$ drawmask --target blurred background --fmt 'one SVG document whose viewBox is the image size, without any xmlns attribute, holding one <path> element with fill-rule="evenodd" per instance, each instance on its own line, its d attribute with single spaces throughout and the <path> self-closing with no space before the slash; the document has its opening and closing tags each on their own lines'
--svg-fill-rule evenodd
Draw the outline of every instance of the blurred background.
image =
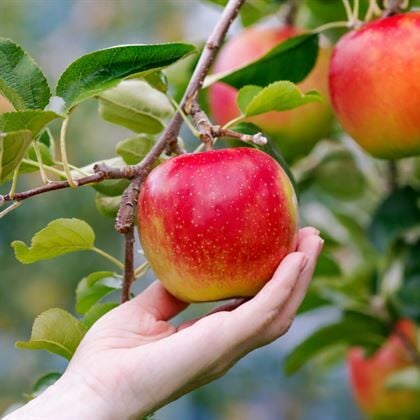
<svg viewBox="0 0 420 420">
<path fill-rule="evenodd" d="M 74 290 L 80 279 L 92 271 L 112 269 L 110 265 L 95 254 L 74 254 L 28 266 L 17 263 L 9 243 L 16 239 L 27 241 L 51 220 L 60 217 L 75 217 L 85 220 L 95 229 L 98 246 L 121 258 L 121 240 L 113 228 L 113 220 L 97 214 L 94 189 L 82 188 L 74 191 L 66 190 L 32 199 L 0 222 L 0 413 L 12 404 L 22 401 L 24 392 L 29 392 L 38 376 L 49 371 L 64 371 L 65 363 L 61 358 L 42 352 L 21 351 L 14 348 L 15 341 L 29 338 L 34 317 L 50 307 L 62 307 L 74 312 Z M 206 39 L 222 9 L 211 3 L 193 0 L 0 0 L 0 36 L 13 39 L 33 56 L 48 76 L 52 87 L 68 64 L 85 52 L 118 44 L 181 41 L 200 43 Z M 156 419 L 163 420 L 185 419 L 198 420 L 226 419 L 231 420 L 321 420 L 337 419 L 356 420 L 362 418 L 349 391 L 346 368 L 343 362 L 336 363 L 332 369 L 324 369 L 336 355 L 331 354 L 319 363 L 314 363 L 290 378 L 282 373 L 282 359 L 293 347 L 316 328 L 339 317 L 339 311 L 327 306 L 298 317 L 286 337 L 250 355 L 236 365 L 225 377 L 182 398 L 156 413 Z M 113 157 L 115 144 L 131 134 L 127 131 L 109 124 L 98 118 L 96 101 L 90 100 L 78 107 L 69 127 L 68 147 L 72 162 L 80 166 L 92 161 Z M 330 241 L 345 243 L 350 240 L 348 234 L 315 199 L 322 194 L 329 197 L 323 204 L 331 208 L 335 201 L 343 201 L 331 176 L 334 172 L 334 164 L 320 175 L 319 185 L 308 188 L 302 200 L 303 220 L 322 227 L 328 225 L 331 232 Z M 362 222 L 376 203 L 384 185 L 365 186 L 365 174 L 348 184 L 350 198 L 344 196 L 345 208 L 356 209 L 355 218 Z M 364 174 L 371 172 L 374 165 L 356 149 L 353 154 L 358 156 L 357 165 Z M 189 318 L 208 309 L 207 305 L 193 305 L 182 317 Z M 39 184 L 40 179 L 35 174 L 20 182 L 19 189 Z M 134 287 L 137 292 L 153 279 L 151 274 Z M 317 23 L 317 17 L 308 13 L 307 21 L 313 25 Z M 172 76 L 182 84 L 183 74 L 180 70 Z M 232 34 L 242 28 L 238 21 L 232 28 Z M 313 156 L 323 156 L 322 143 Z M 276 16 L 264 24 L 279 24 Z M 348 260 L 349 253 L 342 249 L 341 256 Z M 363 230 L 355 232 L 363 241 Z M 57 127 L 53 125 L 52 132 L 57 137 Z M 1 186 L 0 193 L 7 191 L 7 186 Z M 362 194 L 364 203 L 361 208 L 359 199 Z"/>
</svg>

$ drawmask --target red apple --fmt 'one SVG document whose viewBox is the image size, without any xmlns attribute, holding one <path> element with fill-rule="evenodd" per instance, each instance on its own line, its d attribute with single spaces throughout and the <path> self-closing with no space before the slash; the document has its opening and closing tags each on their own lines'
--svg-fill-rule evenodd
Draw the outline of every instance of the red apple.
<svg viewBox="0 0 420 420">
<path fill-rule="evenodd" d="M 14 110 L 14 108 L 10 103 L 4 96 L 0 95 L 0 114 L 7 112 L 13 112 Z"/>
<path fill-rule="evenodd" d="M 330 67 L 329 79 L 332 102 L 338 118 L 346 131 L 368 152 L 377 158 L 398 158 L 420 154 L 420 12 L 411 12 L 377 20 L 349 33 L 340 40 L 333 51 Z"/>
<path fill-rule="evenodd" d="M 307 154 L 318 141 L 329 134 L 332 123 L 332 111 L 329 103 L 328 80 L 328 72 L 329 60 L 331 52 L 326 48 L 321 48 L 316 66 L 303 82 L 298 85 L 301 91 L 318 90 L 325 99 L 325 103 L 318 103 L 308 104 L 293 110 L 281 112 L 271 112 L 254 117 L 247 120 L 256 124 L 279 145 L 286 159 L 290 161 Z M 293 27 L 288 26 L 279 28 L 250 28 L 229 40 L 222 49 L 214 66 L 214 72 L 222 72 L 235 69 L 256 60 L 280 43 L 291 37 L 298 35 L 299 31 Z M 214 120 L 219 124 L 223 125 L 241 114 L 236 103 L 237 89 L 223 83 L 216 83 L 209 89 L 209 102 Z"/>
<path fill-rule="evenodd" d="M 374 418 L 383 418 L 402 419 L 412 416 L 420 418 L 420 400 L 418 392 L 403 390 L 392 390 L 386 389 L 386 382 L 392 374 L 411 365 L 412 361 L 398 334 L 393 333 L 382 347 L 371 357 L 366 357 L 362 349 L 354 348 L 349 351 L 348 358 L 351 385 L 356 399 L 362 410 L 368 415 Z M 396 328 L 415 344 L 415 326 L 411 321 L 403 320 L 398 323 Z"/>
<path fill-rule="evenodd" d="M 179 156 L 160 165 L 151 172 L 144 184 L 139 197 L 138 209 L 139 233 L 144 252 L 158 278 L 173 295 L 185 301 L 193 302 L 218 300 L 233 297 L 246 297 L 255 295 L 271 277 L 279 263 L 286 255 L 295 249 L 298 223 L 298 214 L 296 198 L 291 182 L 279 164 L 265 153 L 251 148 L 233 148 Z"/>
</svg>

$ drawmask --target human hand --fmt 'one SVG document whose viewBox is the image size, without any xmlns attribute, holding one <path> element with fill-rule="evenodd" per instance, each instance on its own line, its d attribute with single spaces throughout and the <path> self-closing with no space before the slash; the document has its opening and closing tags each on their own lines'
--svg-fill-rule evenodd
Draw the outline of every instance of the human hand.
<svg viewBox="0 0 420 420">
<path fill-rule="evenodd" d="M 283 260 L 272 278 L 255 297 L 249 300 L 238 299 L 217 309 L 201 319 L 193 320 L 176 327 L 167 321 L 187 307 L 187 304 L 170 295 L 159 282 L 155 282 L 142 293 L 130 301 L 109 312 L 93 325 L 82 341 L 62 378 L 39 397 L 9 416 L 8 420 L 35 418 L 50 419 L 129 419 L 143 416 L 188 392 L 221 376 L 242 357 L 254 349 L 269 343 L 287 332 L 305 295 L 323 244 L 318 231 L 309 227 L 300 230 L 298 240 L 297 251 L 289 255 Z"/>
</svg>

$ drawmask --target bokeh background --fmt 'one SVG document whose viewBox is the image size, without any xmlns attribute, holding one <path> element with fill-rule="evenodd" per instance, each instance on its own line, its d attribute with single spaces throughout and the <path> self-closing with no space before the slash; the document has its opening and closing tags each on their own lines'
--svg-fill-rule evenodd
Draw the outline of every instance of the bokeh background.
<svg viewBox="0 0 420 420">
<path fill-rule="evenodd" d="M 12 404 L 21 401 L 38 377 L 48 371 L 63 371 L 66 365 L 61 358 L 41 352 L 22 351 L 14 348 L 14 341 L 28 338 L 34 317 L 50 307 L 63 307 L 73 312 L 75 287 L 83 276 L 93 271 L 114 268 L 93 253 L 74 254 L 29 266 L 21 265 L 15 259 L 9 243 L 16 239 L 28 241 L 33 234 L 53 219 L 61 217 L 76 217 L 87 221 L 95 229 L 98 245 L 112 254 L 121 257 L 121 240 L 113 228 L 113 220 L 98 214 L 94 202 L 95 192 L 87 187 L 72 191 L 62 191 L 32 199 L 0 222 L 0 413 Z M 220 8 L 212 4 L 195 0 L 0 0 L 0 36 L 9 37 L 24 47 L 38 62 L 54 86 L 59 75 L 70 62 L 85 52 L 118 44 L 162 42 L 183 40 L 195 43 L 201 43 L 210 32 L 220 12 Z M 156 413 L 156 419 L 163 420 L 187 419 L 192 420 L 226 419 L 231 420 L 321 420 L 338 419 L 355 420 L 362 419 L 350 394 L 344 362 L 326 370 L 324 363 L 312 364 L 293 377 L 285 377 L 282 371 L 282 361 L 286 353 L 318 326 L 330 321 L 339 315 L 332 307 L 311 312 L 298 318 L 286 337 L 250 355 L 240 362 L 223 378 L 192 393 L 169 405 Z M 82 104 L 72 119 L 68 135 L 69 152 L 72 162 L 80 166 L 92 161 L 111 157 L 116 143 L 129 135 L 126 131 L 104 122 L 98 117 L 97 105 L 94 100 Z M 24 179 L 19 186 L 19 190 L 41 182 L 35 174 Z M 184 316 L 190 317 L 208 310 L 207 305 L 191 306 Z M 150 274 L 147 279 L 136 285 L 137 292 L 153 279 Z M 239 22 L 232 27 L 232 32 L 241 30 Z M 53 134 L 57 135 L 57 126 L 52 126 Z"/>
</svg>

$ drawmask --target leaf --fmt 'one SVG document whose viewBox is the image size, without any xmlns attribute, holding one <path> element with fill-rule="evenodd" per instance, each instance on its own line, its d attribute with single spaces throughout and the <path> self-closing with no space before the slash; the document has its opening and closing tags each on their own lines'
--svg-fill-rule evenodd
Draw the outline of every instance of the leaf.
<svg viewBox="0 0 420 420">
<path fill-rule="evenodd" d="M 32 133 L 28 130 L 20 130 L 14 132 L 4 133 L 0 133 L 0 183 L 4 182 L 11 173 L 16 169 L 23 158 L 32 140 Z"/>
<path fill-rule="evenodd" d="M 388 329 L 377 319 L 369 316 L 353 312 L 346 312 L 344 317 L 340 322 L 322 327 L 304 340 L 287 356 L 285 360 L 284 369 L 287 374 L 292 374 L 299 370 L 308 361 L 334 345 L 343 344 L 350 346 L 364 346 L 371 350 L 375 349 L 383 343 L 388 334 Z"/>
<path fill-rule="evenodd" d="M 128 165 L 134 165 L 140 162 L 146 155 L 150 151 L 154 144 L 154 140 L 153 137 L 145 135 L 140 135 L 133 137 L 129 138 L 122 141 L 117 144 L 116 149 L 117 154 L 121 156 Z"/>
<path fill-rule="evenodd" d="M 159 91 L 163 93 L 166 93 L 168 89 L 168 81 L 166 76 L 162 71 L 158 71 L 145 75 L 143 78 L 150 86 Z"/>
<path fill-rule="evenodd" d="M 117 289 L 121 289 L 122 285 L 122 281 L 121 278 L 117 277 L 115 273 L 107 271 L 98 272 L 92 273 L 82 279 L 79 283 L 76 290 L 76 311 L 82 314 L 86 313 L 95 304 L 101 299 Z"/>
<path fill-rule="evenodd" d="M 120 196 L 129 185 L 131 181 L 124 179 L 119 180 L 107 180 L 101 183 L 93 185 L 92 186 L 94 189 L 104 195 L 112 197 L 116 196 Z"/>
<path fill-rule="evenodd" d="M 95 235 L 91 227 L 84 221 L 77 219 L 66 219 L 57 219 L 51 222 L 43 229 L 34 235 L 31 242 L 31 247 L 27 247 L 23 241 L 15 241 L 11 244 L 15 251 L 16 258 L 23 264 L 28 264 L 42 260 L 52 258 L 73 252 L 85 250 L 91 250 L 94 246 Z"/>
<path fill-rule="evenodd" d="M 322 102 L 322 98 L 320 94 L 314 91 L 302 93 L 296 85 L 287 81 L 278 81 L 262 89 L 255 86 L 250 87 L 253 89 L 247 89 L 241 96 L 241 91 L 247 88 L 247 85 L 239 91 L 238 100 L 238 106 L 241 99 L 240 109 L 246 117 L 258 115 L 271 111 L 280 111 L 289 110 L 313 102 Z"/>
<path fill-rule="evenodd" d="M 120 206 L 122 197 L 120 196 L 109 196 L 98 193 L 95 196 L 95 203 L 96 207 L 100 213 L 107 217 L 114 218 L 116 217 Z"/>
<path fill-rule="evenodd" d="M 266 86 L 274 82 L 281 80 L 288 80 L 294 83 L 300 82 L 309 74 L 316 62 L 318 51 L 318 35 L 312 33 L 308 33 L 288 39 L 275 47 L 259 59 L 241 68 L 228 72 L 212 75 L 207 78 L 204 85 L 206 87 L 217 81 L 226 83 L 238 89 L 248 85 Z"/>
<path fill-rule="evenodd" d="M 386 385 L 387 388 L 393 390 L 404 390 L 411 391 L 420 392 L 420 368 L 416 366 L 411 366 L 404 369 L 399 370 L 391 375 L 387 380 Z"/>
<path fill-rule="evenodd" d="M 65 310 L 58 308 L 53 308 L 44 312 L 35 319 L 32 329 L 31 337 L 29 341 L 21 341 L 16 343 L 17 348 L 33 350 L 45 350 L 59 355 L 70 360 L 87 330 L 82 323 Z"/>
<path fill-rule="evenodd" d="M 12 112 L 0 114 L 0 131 L 7 132 L 22 130 L 26 129 L 31 131 L 33 137 L 36 137 L 44 127 L 56 118 L 61 118 L 59 115 L 51 111 L 33 110 L 24 111 Z"/>
<path fill-rule="evenodd" d="M 240 110 L 243 115 L 245 115 L 248 105 L 255 96 L 262 91 L 263 88 L 259 86 L 251 85 L 247 85 L 242 88 L 238 91 L 237 98 L 237 103 Z"/>
<path fill-rule="evenodd" d="M 384 252 L 397 239 L 404 233 L 415 226 L 420 226 L 420 208 L 419 204 L 420 196 L 420 191 L 408 186 L 405 186 L 394 191 L 379 205 L 373 216 L 371 224 L 368 230 L 368 235 L 375 248 L 380 252 Z"/>
<path fill-rule="evenodd" d="M 92 52 L 77 59 L 64 71 L 57 84 L 56 94 L 64 99 L 67 110 L 84 100 L 99 94 L 108 89 L 115 87 L 121 80 L 130 76 L 143 76 L 152 71 L 160 70 L 189 55 L 195 51 L 195 46 L 181 43 L 169 43 L 167 44 L 145 45 L 132 45 L 118 46 Z"/>
<path fill-rule="evenodd" d="M 0 93 L 5 96 L 18 111 L 26 109 L 43 109 L 47 104 L 51 95 L 47 80 L 32 58 L 18 45 L 12 41 L 4 38 L 0 38 Z"/>
<path fill-rule="evenodd" d="M 42 376 L 37 380 L 32 389 L 31 398 L 31 399 L 35 398 L 41 394 L 43 392 L 50 386 L 54 384 L 62 375 L 61 373 L 57 372 L 51 372 Z"/>
<path fill-rule="evenodd" d="M 99 319 L 103 316 L 108 312 L 118 306 L 118 303 L 112 302 L 107 302 L 105 303 L 99 303 L 91 307 L 91 308 L 85 315 L 81 322 L 82 322 L 84 326 L 88 329 Z"/>
<path fill-rule="evenodd" d="M 98 96 L 99 100 L 99 112 L 102 118 L 111 123 L 123 126 L 135 132 L 153 134 L 160 132 L 164 126 L 162 119 L 173 115 L 173 108 L 166 95 L 154 89 L 147 83 L 143 81 L 133 80 L 129 80 L 121 83 L 115 88 L 109 90 Z"/>
</svg>

